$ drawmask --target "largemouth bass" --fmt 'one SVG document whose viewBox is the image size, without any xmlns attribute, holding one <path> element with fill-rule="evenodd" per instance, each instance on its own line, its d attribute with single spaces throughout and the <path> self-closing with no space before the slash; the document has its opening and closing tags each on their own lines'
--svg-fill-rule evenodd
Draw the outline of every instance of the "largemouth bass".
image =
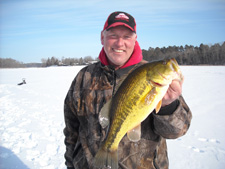
<svg viewBox="0 0 225 169">
<path fill-rule="evenodd" d="M 127 133 L 128 138 L 132 141 L 136 141 L 140 140 L 141 134 L 141 130 L 140 126 L 141 122 L 145 120 L 148 116 L 154 109 L 158 112 L 161 107 L 161 101 L 166 93 L 169 86 L 173 80 L 182 80 L 183 77 L 180 69 L 175 59 L 167 59 L 169 60 L 158 61 L 145 64 L 139 67 L 130 73 L 120 85 L 114 96 L 104 105 L 100 112 L 99 119 L 101 125 L 104 129 L 108 125 L 110 126 L 108 131 L 107 136 L 103 144 L 97 153 L 94 160 L 94 165 L 99 168 L 108 167 L 112 169 L 118 169 L 118 155 L 117 150 L 120 142 L 123 137 Z"/>
</svg>

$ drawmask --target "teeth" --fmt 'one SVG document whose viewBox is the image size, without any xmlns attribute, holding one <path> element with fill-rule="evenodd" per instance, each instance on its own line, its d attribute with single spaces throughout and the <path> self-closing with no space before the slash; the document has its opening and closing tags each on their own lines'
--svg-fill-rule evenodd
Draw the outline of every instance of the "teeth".
<svg viewBox="0 0 225 169">
<path fill-rule="evenodd" d="M 115 53 L 116 52 L 122 53 L 123 51 L 124 50 L 120 50 L 114 49 Z"/>
</svg>

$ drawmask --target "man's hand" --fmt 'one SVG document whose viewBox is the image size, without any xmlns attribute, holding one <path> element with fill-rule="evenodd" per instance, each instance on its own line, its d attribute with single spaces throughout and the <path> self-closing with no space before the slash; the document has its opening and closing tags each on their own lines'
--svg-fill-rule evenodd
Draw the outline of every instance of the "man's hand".
<svg viewBox="0 0 225 169">
<path fill-rule="evenodd" d="M 182 92 L 182 90 L 183 78 L 182 81 L 174 80 L 173 80 L 168 89 L 166 94 L 165 95 L 162 100 L 162 107 L 168 105 L 177 99 L 178 99 Z"/>
</svg>

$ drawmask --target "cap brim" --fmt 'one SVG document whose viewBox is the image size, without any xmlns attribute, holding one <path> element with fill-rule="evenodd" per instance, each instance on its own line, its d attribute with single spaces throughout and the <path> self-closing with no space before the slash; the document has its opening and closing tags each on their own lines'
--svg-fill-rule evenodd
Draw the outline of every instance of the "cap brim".
<svg viewBox="0 0 225 169">
<path fill-rule="evenodd" d="M 117 22 L 110 25 L 110 26 L 105 29 L 108 30 L 113 27 L 120 26 L 124 26 L 128 28 L 132 31 L 135 32 L 135 30 L 131 27 L 125 23 L 121 22 Z"/>
</svg>

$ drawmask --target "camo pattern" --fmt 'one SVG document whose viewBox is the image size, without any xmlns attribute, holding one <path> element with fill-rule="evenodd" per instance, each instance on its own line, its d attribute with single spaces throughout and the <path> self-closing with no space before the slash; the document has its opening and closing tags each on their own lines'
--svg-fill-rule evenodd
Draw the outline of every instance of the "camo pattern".
<svg viewBox="0 0 225 169">
<path fill-rule="evenodd" d="M 127 74 L 140 65 L 147 62 L 143 61 L 136 65 L 121 69 L 115 71 L 112 67 L 103 65 L 99 62 L 88 66 L 81 70 L 73 81 L 65 100 L 64 109 L 65 127 L 64 132 L 65 138 L 66 152 L 65 154 L 66 164 L 68 168 L 82 169 L 96 169 L 92 164 L 95 155 L 106 137 L 107 129 L 102 129 L 99 123 L 98 118 L 99 113 L 104 104 L 112 97 L 116 87 L 121 77 Z M 135 143 L 128 140 L 126 134 L 121 141 L 118 148 L 119 166 L 120 169 L 167 169 L 169 164 L 168 160 L 166 140 L 167 138 L 174 139 L 184 135 L 187 131 L 190 125 L 192 114 L 182 96 L 180 96 L 179 100 L 176 101 L 176 107 L 175 111 L 165 114 L 159 113 L 156 115 L 153 111 L 149 116 L 141 125 L 142 129 L 141 141 Z"/>
</svg>

